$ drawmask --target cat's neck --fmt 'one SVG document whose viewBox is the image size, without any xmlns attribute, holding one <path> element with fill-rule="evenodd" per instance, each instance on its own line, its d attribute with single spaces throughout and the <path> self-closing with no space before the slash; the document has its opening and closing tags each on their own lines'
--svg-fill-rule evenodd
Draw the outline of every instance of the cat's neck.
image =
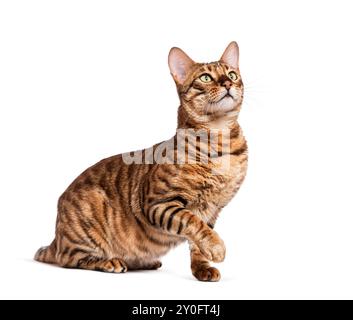
<svg viewBox="0 0 353 320">
<path fill-rule="evenodd" d="M 199 116 L 191 115 L 186 113 L 184 108 L 180 107 L 178 115 L 178 129 L 193 129 L 197 130 L 201 129 L 208 130 L 231 130 L 239 128 L 238 119 L 238 111 L 233 111 L 221 116 Z"/>
<path fill-rule="evenodd" d="M 230 114 L 216 118 L 210 121 L 205 123 L 204 126 L 205 129 L 216 130 L 231 130 L 238 127 L 237 116 L 238 114 L 235 112 Z"/>
</svg>

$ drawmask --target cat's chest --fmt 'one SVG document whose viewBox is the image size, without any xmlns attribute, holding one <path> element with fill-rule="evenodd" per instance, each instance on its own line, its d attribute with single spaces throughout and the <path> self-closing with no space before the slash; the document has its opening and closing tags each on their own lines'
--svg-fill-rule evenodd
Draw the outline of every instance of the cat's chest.
<svg viewBox="0 0 353 320">
<path fill-rule="evenodd" d="M 213 169 L 207 177 L 200 178 L 200 181 L 198 197 L 194 203 L 194 210 L 198 211 L 200 216 L 203 216 L 204 220 L 212 219 L 219 211 L 222 208 L 232 199 L 240 187 L 246 175 L 247 163 L 247 159 L 245 159 L 240 163 L 238 159 L 230 159 L 230 162 L 224 166 L 222 170 L 214 171 Z"/>
</svg>

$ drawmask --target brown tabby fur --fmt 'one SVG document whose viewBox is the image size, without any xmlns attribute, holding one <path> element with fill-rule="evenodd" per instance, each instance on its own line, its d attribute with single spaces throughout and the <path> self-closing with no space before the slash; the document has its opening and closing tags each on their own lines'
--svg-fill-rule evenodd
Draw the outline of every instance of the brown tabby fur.
<svg viewBox="0 0 353 320">
<path fill-rule="evenodd" d="M 178 128 L 210 129 L 225 128 L 230 129 L 229 153 L 218 157 L 230 157 L 231 166 L 228 171 L 220 175 L 212 174 L 212 168 L 216 167 L 215 162 L 190 164 L 125 164 L 120 154 L 103 160 L 84 171 L 67 189 L 59 199 L 55 238 L 50 246 L 39 249 L 34 258 L 38 261 L 55 264 L 63 267 L 95 270 L 119 273 L 139 269 L 158 269 L 161 265 L 159 259 L 173 247 L 186 240 L 190 243 L 192 273 L 197 279 L 205 281 L 217 281 L 221 278 L 219 271 L 210 265 L 209 261 L 220 262 L 225 258 L 225 245 L 213 228 L 220 211 L 231 199 L 239 188 L 245 176 L 247 165 L 247 145 L 237 121 L 237 116 L 243 99 L 243 86 L 238 68 L 234 68 L 222 60 L 207 64 L 193 63 L 187 71 L 186 78 L 182 81 L 173 73 L 181 103 L 178 114 Z M 239 93 L 238 99 L 231 110 L 206 112 L 201 102 L 216 100 L 219 90 L 226 86 L 235 86 Z M 198 159 L 202 152 L 209 154 L 208 145 L 196 145 Z M 204 83 L 198 78 L 205 73 L 211 75 L 214 80 L 210 83 Z M 232 69 L 239 78 L 233 82 L 227 76 Z"/>
</svg>

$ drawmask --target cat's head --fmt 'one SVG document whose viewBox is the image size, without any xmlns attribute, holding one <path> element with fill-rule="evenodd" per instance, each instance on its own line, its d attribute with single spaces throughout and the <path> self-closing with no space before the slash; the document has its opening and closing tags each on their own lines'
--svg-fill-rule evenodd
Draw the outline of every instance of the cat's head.
<svg viewBox="0 0 353 320">
<path fill-rule="evenodd" d="M 178 93 L 181 101 L 181 116 L 195 122 L 208 122 L 220 117 L 228 116 L 236 116 L 239 111 L 243 97 L 243 85 L 238 65 L 239 57 L 239 49 L 236 42 L 231 42 L 224 52 L 219 61 L 210 63 L 196 63 L 185 53 L 180 49 L 175 47 L 170 50 L 168 59 L 170 71 L 177 86 Z"/>
</svg>

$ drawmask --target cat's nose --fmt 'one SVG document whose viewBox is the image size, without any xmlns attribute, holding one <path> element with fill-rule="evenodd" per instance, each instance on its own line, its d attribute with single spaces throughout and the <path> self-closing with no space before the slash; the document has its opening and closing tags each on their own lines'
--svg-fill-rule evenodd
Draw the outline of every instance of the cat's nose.
<svg viewBox="0 0 353 320">
<path fill-rule="evenodd" d="M 228 91 L 230 89 L 232 85 L 231 81 L 227 80 L 225 80 L 221 85 L 227 89 Z"/>
</svg>

